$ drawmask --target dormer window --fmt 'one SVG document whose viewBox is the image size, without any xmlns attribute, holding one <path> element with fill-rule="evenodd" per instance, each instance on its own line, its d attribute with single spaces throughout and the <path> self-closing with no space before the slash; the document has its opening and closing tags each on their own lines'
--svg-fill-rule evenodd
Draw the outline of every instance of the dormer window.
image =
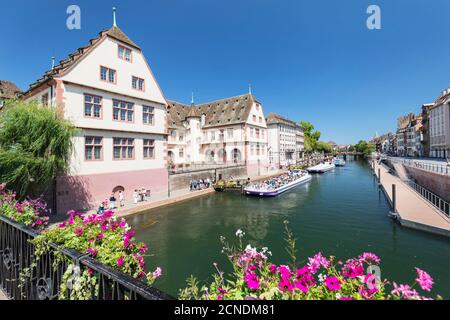
<svg viewBox="0 0 450 320">
<path fill-rule="evenodd" d="M 132 54 L 131 49 L 127 48 L 123 46 L 119 45 L 118 48 L 118 57 L 121 59 L 126 61 L 131 62 L 132 58 Z"/>
</svg>

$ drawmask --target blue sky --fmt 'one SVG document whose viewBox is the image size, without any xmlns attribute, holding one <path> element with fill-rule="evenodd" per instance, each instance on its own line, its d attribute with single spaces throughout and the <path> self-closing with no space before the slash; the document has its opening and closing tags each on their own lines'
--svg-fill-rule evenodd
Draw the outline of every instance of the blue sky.
<svg viewBox="0 0 450 320">
<path fill-rule="evenodd" d="M 117 6 L 118 25 L 128 36 L 141 46 L 167 98 L 188 102 L 193 90 L 199 103 L 248 92 L 248 82 L 252 83 L 254 93 L 263 104 L 266 113 L 273 111 L 297 121 L 309 120 L 322 132 L 323 140 L 333 140 L 339 143 L 352 143 L 372 137 L 376 131 L 380 133 L 395 129 L 397 116 L 413 111 L 418 112 L 421 104 L 434 101 L 442 90 L 450 85 L 450 24 L 448 20 L 450 0 L 347 0 L 343 1 L 321 0 L 139 0 L 91 1 L 70 0 L 10 1 L 0 0 L 0 38 L 3 46 L 0 52 L 0 79 L 12 80 L 24 89 L 50 67 L 52 54 L 59 61 L 97 35 L 99 31 L 112 25 L 111 6 Z M 366 9 L 371 4 L 380 5 L 382 12 L 382 29 L 373 31 L 366 29 Z M 71 3 L 81 6 L 81 30 L 67 30 L 66 25 L 66 9 Z"/>
</svg>

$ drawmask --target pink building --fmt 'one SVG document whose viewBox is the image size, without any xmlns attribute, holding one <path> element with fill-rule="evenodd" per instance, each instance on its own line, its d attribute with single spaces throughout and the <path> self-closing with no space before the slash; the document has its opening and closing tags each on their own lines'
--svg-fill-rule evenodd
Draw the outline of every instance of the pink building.
<svg viewBox="0 0 450 320">
<path fill-rule="evenodd" d="M 56 108 L 61 115 L 72 121 L 79 130 L 73 142 L 75 147 L 71 162 L 69 175 L 59 177 L 56 184 L 57 212 L 64 212 L 70 209 L 86 209 L 96 207 L 113 192 L 124 190 L 126 199 L 130 199 L 135 188 L 151 189 L 152 196 L 166 195 L 168 186 L 167 159 L 167 103 L 140 47 L 124 34 L 116 25 L 102 32 L 85 46 L 80 48 L 43 75 L 37 82 L 33 83 L 24 95 L 24 99 L 31 100 Z"/>
</svg>

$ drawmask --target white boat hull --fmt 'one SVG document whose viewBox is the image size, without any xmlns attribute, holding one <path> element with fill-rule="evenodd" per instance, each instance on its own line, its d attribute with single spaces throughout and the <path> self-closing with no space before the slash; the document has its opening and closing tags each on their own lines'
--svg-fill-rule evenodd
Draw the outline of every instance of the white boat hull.
<svg viewBox="0 0 450 320">
<path fill-rule="evenodd" d="M 302 177 L 283 186 L 277 189 L 269 190 L 260 190 L 249 187 L 244 189 L 244 194 L 247 195 L 251 196 L 270 197 L 274 197 L 279 195 L 298 186 L 299 185 L 307 182 L 311 180 L 312 179 L 311 175 L 307 174 Z"/>
</svg>

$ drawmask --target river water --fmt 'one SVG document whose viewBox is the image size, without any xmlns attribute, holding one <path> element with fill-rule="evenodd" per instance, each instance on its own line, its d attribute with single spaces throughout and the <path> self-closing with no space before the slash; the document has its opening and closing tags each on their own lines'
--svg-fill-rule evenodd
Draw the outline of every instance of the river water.
<svg viewBox="0 0 450 320">
<path fill-rule="evenodd" d="M 401 227 L 386 216 L 389 208 L 384 195 L 380 192 L 368 165 L 363 161 L 348 159 L 346 166 L 324 174 L 314 176 L 311 181 L 275 198 L 252 198 L 230 193 L 216 193 L 151 211 L 129 218 L 129 223 L 137 229 L 137 238 L 149 245 L 151 256 L 145 258 L 149 268 L 162 267 L 164 275 L 155 285 L 162 290 L 176 296 L 180 288 L 185 287 L 185 279 L 192 274 L 202 281 L 210 281 L 214 270 L 213 263 L 217 262 L 222 270 L 230 270 L 227 260 L 221 253 L 220 235 L 233 242 L 237 240 L 234 233 L 241 228 L 246 234 L 245 240 L 254 246 L 269 247 L 273 254 L 272 260 L 276 263 L 288 262 L 285 246 L 283 221 L 288 220 L 298 242 L 298 254 L 300 261 L 320 251 L 327 255 L 333 255 L 342 260 L 355 256 L 365 251 L 372 251 L 382 258 L 381 271 L 382 278 L 392 279 L 399 283 L 413 283 L 415 276 L 414 267 L 419 267 L 427 271 L 434 277 L 436 284 L 432 295 L 440 294 L 450 299 L 450 241 L 446 238 Z"/>
</svg>

